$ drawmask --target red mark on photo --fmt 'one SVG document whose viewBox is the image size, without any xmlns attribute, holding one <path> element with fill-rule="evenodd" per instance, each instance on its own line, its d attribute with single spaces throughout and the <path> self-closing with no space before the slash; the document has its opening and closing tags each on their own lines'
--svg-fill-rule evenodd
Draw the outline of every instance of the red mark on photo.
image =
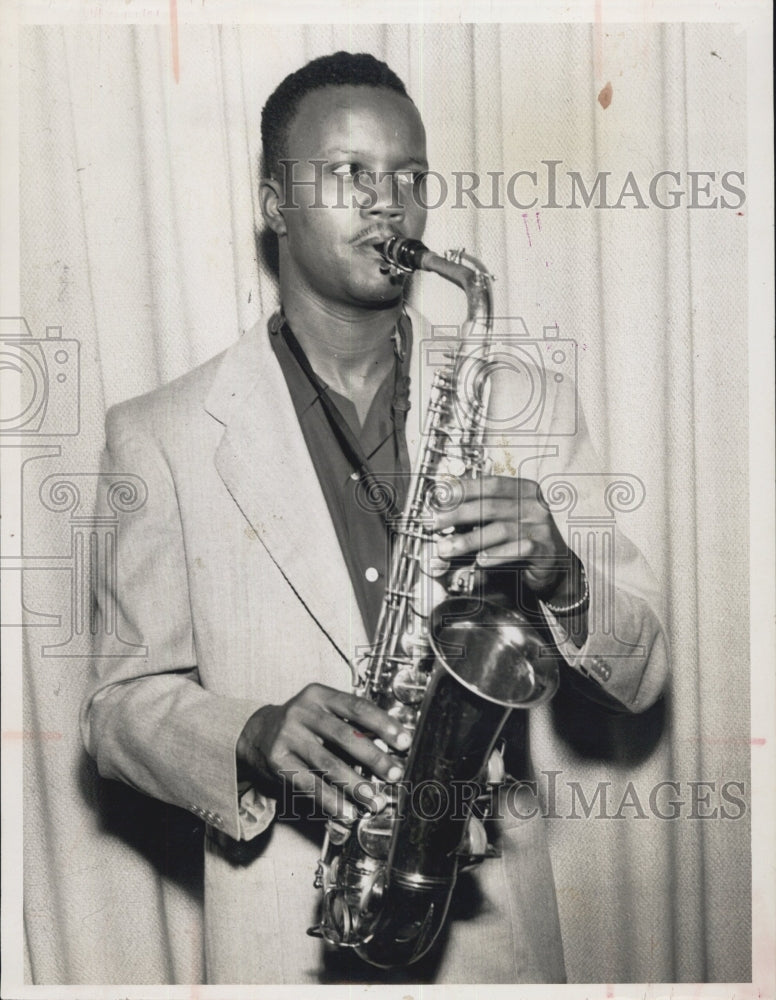
<svg viewBox="0 0 776 1000">
<path fill-rule="evenodd" d="M 529 247 L 532 247 L 532 243 L 527 219 L 528 219 L 528 214 L 524 212 L 522 215 L 523 220 Z"/>
</svg>

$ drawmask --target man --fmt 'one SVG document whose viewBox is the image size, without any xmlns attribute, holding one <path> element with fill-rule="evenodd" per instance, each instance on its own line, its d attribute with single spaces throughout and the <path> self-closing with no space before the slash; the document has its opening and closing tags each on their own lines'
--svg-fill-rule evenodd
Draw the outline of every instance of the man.
<svg viewBox="0 0 776 1000">
<path fill-rule="evenodd" d="M 321 814 L 349 820 L 366 801 L 360 767 L 388 782 L 398 780 L 411 733 L 374 703 L 350 694 L 350 664 L 373 637 L 387 575 L 386 528 L 382 513 L 362 501 L 365 479 L 405 484 L 419 416 L 406 420 L 407 403 L 422 415 L 421 317 L 404 307 L 404 278 L 388 271 L 377 247 L 393 234 L 420 239 L 426 221 L 420 187 L 427 165 L 423 124 L 398 77 L 371 56 L 341 53 L 315 61 L 286 79 L 268 101 L 263 113 L 264 173 L 260 191 L 263 218 L 278 240 L 280 312 L 266 318 L 223 355 L 155 393 L 112 409 L 107 418 L 106 470 L 134 472 L 147 482 L 148 502 L 121 525 L 115 598 L 122 638 L 147 646 L 147 658 L 97 659 L 97 676 L 82 710 L 83 737 L 102 774 L 192 811 L 207 821 L 205 869 L 205 950 L 208 982 L 275 983 L 358 981 L 549 982 L 565 979 L 552 877 L 540 817 L 518 808 L 498 826 L 500 856 L 461 879 L 448 924 L 429 957 L 409 969 L 386 974 L 304 933 L 317 919 L 318 898 L 311 884 L 323 837 Z M 475 560 L 482 583 L 509 600 L 509 579 L 535 597 L 579 685 L 598 700 L 628 710 L 643 710 L 658 696 L 665 674 L 665 646 L 643 560 L 625 541 L 619 544 L 614 608 L 620 635 L 649 652 L 606 666 L 607 637 L 598 632 L 587 641 L 590 590 L 581 561 L 567 546 L 533 479 L 496 475 L 465 483 L 459 505 L 437 516 L 439 558 Z M 535 472 L 592 469 L 594 460 L 584 427 Z M 523 712 L 510 731 L 512 759 L 519 759 L 526 739 Z M 571 399 L 551 384 L 548 411 L 560 420 Z"/>
</svg>

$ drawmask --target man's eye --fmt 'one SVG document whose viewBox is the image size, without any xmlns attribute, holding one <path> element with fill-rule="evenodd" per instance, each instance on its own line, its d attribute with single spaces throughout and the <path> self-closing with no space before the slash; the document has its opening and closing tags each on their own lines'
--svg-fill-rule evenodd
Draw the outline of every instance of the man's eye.
<svg viewBox="0 0 776 1000">
<path fill-rule="evenodd" d="M 365 170 L 355 163 L 345 163 L 333 168 L 332 173 L 337 176 L 344 177 L 351 181 L 357 178 L 364 181 L 368 180 L 370 176 L 369 172 Z"/>
<path fill-rule="evenodd" d="M 394 173 L 394 177 L 399 184 L 405 185 L 410 187 L 418 184 L 424 179 L 425 175 L 422 171 L 414 170 L 416 171 L 408 170 L 404 171 L 398 171 Z"/>
</svg>

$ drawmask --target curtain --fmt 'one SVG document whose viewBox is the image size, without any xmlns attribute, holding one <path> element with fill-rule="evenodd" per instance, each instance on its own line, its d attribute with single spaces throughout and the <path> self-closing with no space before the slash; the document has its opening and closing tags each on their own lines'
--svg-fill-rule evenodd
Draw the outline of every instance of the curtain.
<svg viewBox="0 0 776 1000">
<path fill-rule="evenodd" d="M 591 710 L 583 725 L 559 703 L 533 718 L 533 757 L 546 797 L 554 780 L 559 798 L 547 821 L 570 982 L 750 981 L 749 690 L 746 275 L 747 204 L 719 185 L 723 172 L 746 172 L 745 38 L 728 25 L 520 25 L 516 24 L 179 26 L 174 39 L 167 28 L 101 25 L 20 29 L 21 312 L 54 371 L 56 328 L 69 360 L 65 386 L 51 382 L 44 423 L 18 453 L 24 524 L 17 555 L 24 561 L 24 931 L 28 983 L 198 983 L 202 978 L 199 859 L 202 832 L 194 820 L 98 777 L 80 744 L 76 718 L 88 670 L 88 607 L 78 593 L 89 572 L 79 561 L 84 532 L 111 532 L 88 521 L 106 407 L 177 377 L 232 343 L 276 297 L 274 282 L 263 255 L 257 199 L 260 111 L 278 81 L 308 59 L 339 49 L 373 52 L 402 76 L 427 125 L 431 177 L 429 218 L 425 241 L 432 247 L 467 246 L 493 269 L 497 317 L 520 318 L 541 352 L 553 337 L 576 341 L 576 382 L 605 469 L 625 476 L 635 498 L 616 524 L 643 549 L 665 590 L 673 674 L 665 699 L 643 717 L 613 719 Z M 415 303 L 440 324 L 461 322 L 463 304 L 431 278 L 414 287 Z M 670 204 L 670 190 L 684 191 L 676 208 L 656 207 L 649 183 L 663 169 L 656 196 Z M 79 422 L 73 417 L 74 350 L 80 349 Z M 582 192 L 606 172 L 606 208 L 599 187 L 586 206 Z M 578 792 L 599 798 L 586 817 Z M 475 203 L 466 171 L 482 177 Z M 715 172 L 693 182 L 687 171 Z M 554 169 L 556 208 L 548 194 Z"/>
</svg>

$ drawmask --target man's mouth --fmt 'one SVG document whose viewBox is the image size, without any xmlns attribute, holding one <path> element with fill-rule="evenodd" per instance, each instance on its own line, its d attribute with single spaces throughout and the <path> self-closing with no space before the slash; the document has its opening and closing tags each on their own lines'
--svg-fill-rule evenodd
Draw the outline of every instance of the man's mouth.
<svg viewBox="0 0 776 1000">
<path fill-rule="evenodd" d="M 402 235 L 398 231 L 391 227 L 383 225 L 373 225 L 362 230 L 353 237 L 350 241 L 350 245 L 356 248 L 380 247 L 392 237 L 398 235 Z"/>
<path fill-rule="evenodd" d="M 389 277 L 393 285 L 400 278 L 403 283 L 404 274 L 398 269 L 389 263 L 382 253 L 382 249 L 386 242 L 393 237 L 402 235 L 396 228 L 382 224 L 374 224 L 358 232 L 350 241 L 351 247 L 363 253 L 377 262 L 381 274 Z"/>
</svg>

